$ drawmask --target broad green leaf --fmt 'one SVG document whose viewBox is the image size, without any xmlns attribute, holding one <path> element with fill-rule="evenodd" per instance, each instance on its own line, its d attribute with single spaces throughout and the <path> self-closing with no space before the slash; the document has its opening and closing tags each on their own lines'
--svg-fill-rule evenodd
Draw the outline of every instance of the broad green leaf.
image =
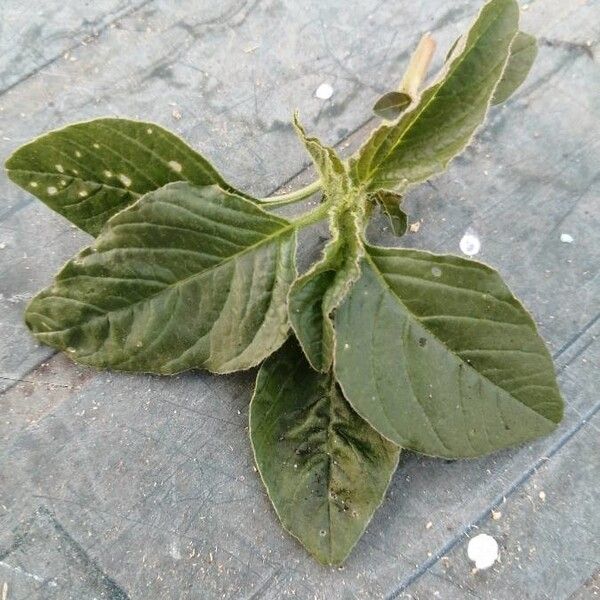
<svg viewBox="0 0 600 600">
<path fill-rule="evenodd" d="M 73 359 L 84 364 L 120 370 L 171 374 L 193 368 L 202 368 L 221 373 L 248 368 L 257 364 L 282 344 L 288 334 L 286 295 L 294 278 L 295 226 L 284 219 L 264 212 L 250 201 L 228 193 L 215 186 L 200 187 L 179 181 L 147 194 L 135 204 L 114 216 L 93 244 L 64 266 L 52 285 L 33 299 L 26 311 L 26 323 L 41 342 L 68 351 Z"/>
<path fill-rule="evenodd" d="M 323 252 L 323 257 L 305 274 L 294 282 L 289 292 L 289 312 L 290 322 L 313 368 L 325 372 L 329 371 L 333 360 L 334 330 L 330 316 L 360 275 L 359 261 L 364 252 L 361 238 L 364 225 L 364 200 L 353 186 L 345 166 L 332 149 L 324 146 L 314 137 L 307 137 L 296 116 L 295 123 L 297 130 L 313 159 L 318 170 L 325 195 L 331 206 L 329 213 L 329 222 L 331 237 Z"/>
<path fill-rule="evenodd" d="M 315 372 L 306 361 L 296 341 L 292 338 L 260 368 L 250 410 L 250 435 L 258 468 L 276 512 L 284 527 L 304 545 L 321 563 L 335 565 L 342 563 L 364 531 L 373 514 L 382 501 L 398 461 L 399 449 L 382 437 L 356 414 L 342 396 L 331 375 Z"/>
<path fill-rule="evenodd" d="M 207 161 L 175 135 L 155 124 L 115 118 L 102 118 L 75 124 L 46 134 L 19 148 L 6 162 L 7 175 L 16 183 L 37 197 L 54 210 L 91 235 L 96 236 L 109 218 L 147 193 L 175 181 L 187 181 L 199 185 L 219 184 L 223 189 L 236 193 Z"/>
<path fill-rule="evenodd" d="M 405 113 L 397 123 L 382 126 L 374 132 L 350 164 L 354 180 L 374 191 L 381 189 L 402 190 L 408 185 L 423 181 L 445 169 L 450 160 L 464 149 L 485 117 L 496 87 L 502 75 L 509 55 L 510 45 L 517 31 L 519 9 L 515 0 L 491 0 L 483 9 L 467 35 L 440 74 L 436 82 L 424 91 L 415 107 Z"/>
<path fill-rule="evenodd" d="M 510 57 L 502 77 L 494 93 L 492 104 L 499 104 L 507 100 L 514 92 L 525 80 L 534 62 L 537 55 L 537 43 L 535 37 L 523 32 L 518 32 L 512 43 L 510 50 Z"/>
<path fill-rule="evenodd" d="M 393 192 L 381 190 L 373 196 L 378 205 L 380 205 L 383 211 L 388 218 L 391 227 L 394 234 L 399 237 L 405 235 L 408 227 L 408 218 L 406 214 L 401 208 L 402 196 Z"/>
<path fill-rule="evenodd" d="M 385 94 L 377 100 L 372 109 L 376 116 L 386 120 L 396 120 L 408 107 L 412 101 L 411 97 L 406 93 L 398 91 L 393 91 Z"/>
<path fill-rule="evenodd" d="M 562 418 L 562 401 L 556 382 L 552 362 L 531 317 L 492 269 L 480 263 L 451 256 L 434 255 L 423 251 L 373 247 L 369 246 L 362 267 L 362 274 L 335 315 L 336 341 L 335 372 L 346 397 L 358 413 L 383 435 L 400 446 L 427 454 L 451 458 L 474 457 L 550 433 Z"/>
</svg>

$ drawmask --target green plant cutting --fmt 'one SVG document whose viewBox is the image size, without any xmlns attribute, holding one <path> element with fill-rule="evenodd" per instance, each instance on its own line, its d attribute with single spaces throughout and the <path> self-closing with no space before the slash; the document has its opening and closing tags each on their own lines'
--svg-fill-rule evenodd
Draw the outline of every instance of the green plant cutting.
<svg viewBox="0 0 600 600">
<path fill-rule="evenodd" d="M 407 231 L 402 201 L 409 188 L 439 174 L 469 143 L 492 105 L 505 101 L 524 80 L 536 56 L 536 40 L 518 29 L 519 11 L 516 0 L 491 0 L 450 50 L 441 70 L 428 87 L 423 86 L 435 44 L 429 35 L 421 40 L 399 87 L 376 102 L 375 113 L 384 119 L 353 157 L 342 159 L 334 149 L 307 135 L 296 116 L 293 124 L 316 168 L 318 179 L 301 190 L 261 200 L 232 187 L 207 160 L 157 124 L 107 117 L 76 124 L 46 134 L 19 148 L 6 162 L 9 178 L 96 239 L 61 269 L 51 285 L 32 298 L 24 320 L 38 341 L 64 351 L 76 362 L 98 368 L 170 375 L 194 368 L 226 374 L 260 365 L 250 408 L 250 436 L 258 470 L 281 523 L 321 564 L 338 565 L 345 560 L 383 499 L 403 449 L 449 459 L 478 457 L 552 432 L 562 418 L 563 406 L 551 359 L 531 317 L 492 268 L 474 260 L 400 247 L 381 247 L 367 241 L 365 229 L 376 209 L 384 211 L 398 237 Z M 330 235 L 319 260 L 300 276 L 295 264 L 298 231 L 327 219 Z M 283 218 L 274 209 L 302 201 L 318 192 L 323 199 L 294 219 Z"/>
</svg>

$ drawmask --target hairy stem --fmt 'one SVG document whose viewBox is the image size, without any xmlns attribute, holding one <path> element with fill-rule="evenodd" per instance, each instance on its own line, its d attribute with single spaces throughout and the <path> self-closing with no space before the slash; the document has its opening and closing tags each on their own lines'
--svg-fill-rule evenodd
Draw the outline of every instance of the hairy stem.
<svg viewBox="0 0 600 600">
<path fill-rule="evenodd" d="M 320 180 L 316 180 L 308 185 L 292 192 L 285 194 L 258 199 L 259 202 L 270 207 L 282 207 L 300 201 L 309 197 L 321 189 L 321 184 Z"/>
</svg>

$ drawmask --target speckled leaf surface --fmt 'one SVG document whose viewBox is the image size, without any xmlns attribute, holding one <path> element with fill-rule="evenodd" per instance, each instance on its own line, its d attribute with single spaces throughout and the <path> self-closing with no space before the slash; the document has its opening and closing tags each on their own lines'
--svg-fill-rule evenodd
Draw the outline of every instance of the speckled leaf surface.
<svg viewBox="0 0 600 600">
<path fill-rule="evenodd" d="M 444 170 L 451 159 L 464 149 L 485 117 L 496 87 L 502 75 L 509 55 L 511 43 L 517 32 L 519 8 L 515 0 L 493 0 L 484 7 L 467 35 L 463 38 L 433 85 L 424 91 L 418 103 L 395 124 L 380 126 L 362 147 L 351 165 L 354 179 L 372 189 L 402 190 L 408 185 L 420 182 Z"/>
<path fill-rule="evenodd" d="M 523 32 L 518 32 L 513 41 L 510 50 L 510 57 L 502 77 L 494 93 L 492 104 L 499 104 L 507 100 L 514 92 L 525 80 L 534 62 L 537 55 L 537 40 L 532 36 Z"/>
<path fill-rule="evenodd" d="M 296 341 L 292 338 L 260 368 L 250 410 L 250 433 L 257 465 L 275 509 L 284 527 L 302 543 L 323 564 L 341 564 L 360 537 L 383 498 L 398 461 L 399 449 L 382 437 L 356 414 L 342 396 L 331 375 L 316 372 L 310 367 Z"/>
<path fill-rule="evenodd" d="M 352 183 L 345 166 L 332 149 L 324 146 L 315 137 L 307 137 L 296 118 L 297 130 L 311 156 L 320 175 L 324 193 L 331 205 L 329 216 L 330 240 L 324 249 L 322 258 L 305 274 L 292 284 L 289 296 L 289 311 L 291 324 L 311 365 L 316 369 L 327 372 L 332 365 L 335 334 L 330 316 L 360 275 L 359 263 L 364 251 L 361 237 L 364 226 L 364 199 Z"/>
<path fill-rule="evenodd" d="M 18 149 L 6 162 L 7 175 L 16 183 L 37 197 L 54 210 L 91 235 L 97 235 L 109 218 L 147 193 L 174 181 L 187 181 L 199 185 L 219 184 L 223 188 L 235 192 L 221 177 L 210 163 L 174 134 L 155 124 L 116 118 L 102 118 L 78 123 L 43 135 Z"/>
<path fill-rule="evenodd" d="M 225 192 L 215 186 L 198 187 L 179 181 L 146 195 L 135 204 L 112 218 L 94 243 L 65 265 L 52 285 L 34 298 L 27 308 L 26 323 L 40 341 L 66 351 L 78 362 L 98 367 L 169 374 L 200 367 L 216 372 L 229 372 L 255 366 L 284 342 L 288 331 L 286 299 L 290 284 L 294 277 L 295 227 L 284 219 L 266 213 L 247 200 Z"/>
<path fill-rule="evenodd" d="M 549 433 L 562 418 L 562 400 L 556 382 L 551 359 L 531 317 L 491 268 L 473 261 L 414 250 L 378 248 L 370 246 L 362 265 L 362 275 L 336 313 L 335 322 L 337 336 L 335 371 L 346 397 L 358 413 L 383 435 L 401 446 L 427 454 L 452 458 L 478 456 Z"/>
</svg>

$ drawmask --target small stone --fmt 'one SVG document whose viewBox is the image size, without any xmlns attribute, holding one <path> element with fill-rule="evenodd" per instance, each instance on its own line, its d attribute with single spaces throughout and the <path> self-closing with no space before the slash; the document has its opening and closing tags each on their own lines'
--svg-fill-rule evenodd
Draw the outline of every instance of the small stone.
<svg viewBox="0 0 600 600">
<path fill-rule="evenodd" d="M 476 570 L 484 570 L 489 568 L 498 560 L 499 548 L 497 541 L 491 536 L 487 534 L 479 534 L 471 539 L 468 544 L 467 553 L 470 560 L 474 562 Z"/>
<path fill-rule="evenodd" d="M 492 518 L 492 519 L 497 521 L 498 519 L 499 521 L 502 516 L 502 512 L 500 511 L 491 510 Z"/>
<path fill-rule="evenodd" d="M 323 83 L 315 90 L 315 96 L 320 99 L 327 100 L 331 98 L 333 94 L 333 89 L 331 85 L 327 83 Z"/>
<path fill-rule="evenodd" d="M 544 491 L 540 491 L 538 495 L 541 500 L 544 501 L 546 500 L 546 495 Z"/>
<path fill-rule="evenodd" d="M 570 244 L 573 243 L 574 239 L 571 235 L 566 233 L 562 233 L 560 237 L 560 240 L 561 242 Z"/>
</svg>

